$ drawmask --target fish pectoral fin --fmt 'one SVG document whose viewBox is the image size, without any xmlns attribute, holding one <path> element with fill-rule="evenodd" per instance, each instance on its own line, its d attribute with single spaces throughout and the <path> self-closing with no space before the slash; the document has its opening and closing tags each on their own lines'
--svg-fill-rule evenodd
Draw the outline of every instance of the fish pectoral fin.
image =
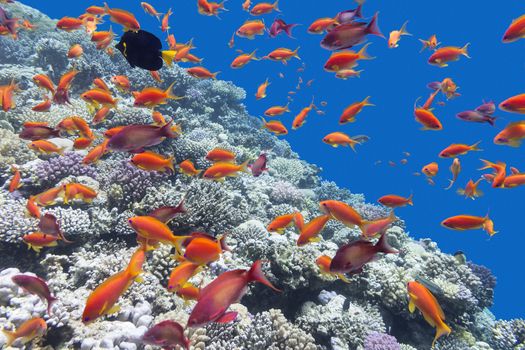
<svg viewBox="0 0 525 350">
<path fill-rule="evenodd" d="M 115 305 L 110 308 L 106 313 L 105 311 L 105 314 L 110 315 L 110 314 L 114 314 L 120 311 L 120 309 L 121 309 L 119 305 Z"/>
<path fill-rule="evenodd" d="M 138 276 L 133 280 L 138 283 L 143 283 L 144 281 L 143 277 L 139 275 L 140 276 Z"/>
<path fill-rule="evenodd" d="M 416 308 L 415 303 L 414 304 L 413 300 L 411 296 L 409 303 L 408 308 L 409 306 L 409 311 L 410 313 L 414 313 L 414 312 Z"/>
<path fill-rule="evenodd" d="M 308 241 L 313 243 L 321 241 L 321 237 L 317 236 L 315 237 L 313 237 L 309 239 L 310 240 Z"/>
<path fill-rule="evenodd" d="M 220 323 L 227 323 L 231 322 L 235 320 L 238 314 L 237 312 L 232 311 L 230 312 L 224 313 L 220 318 L 215 321 L 215 322 Z"/>
</svg>

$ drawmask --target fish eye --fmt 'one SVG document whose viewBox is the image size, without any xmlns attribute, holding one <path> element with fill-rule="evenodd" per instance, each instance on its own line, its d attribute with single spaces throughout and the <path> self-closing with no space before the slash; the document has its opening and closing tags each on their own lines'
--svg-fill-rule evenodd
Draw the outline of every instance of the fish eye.
<svg viewBox="0 0 525 350">
<path fill-rule="evenodd" d="M 84 323 L 85 322 L 87 322 L 91 319 L 90 318 L 86 316 L 86 317 L 83 318 Z"/>
</svg>

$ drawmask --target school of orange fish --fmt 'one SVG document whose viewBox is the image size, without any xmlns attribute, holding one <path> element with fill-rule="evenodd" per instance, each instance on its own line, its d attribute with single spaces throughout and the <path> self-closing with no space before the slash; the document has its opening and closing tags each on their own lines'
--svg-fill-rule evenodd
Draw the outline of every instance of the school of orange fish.
<svg viewBox="0 0 525 350">
<path fill-rule="evenodd" d="M 108 278 L 89 295 L 81 320 L 86 324 L 118 311 L 117 299 L 139 278 L 148 252 L 162 244 L 175 246 L 178 263 L 170 275 L 167 289 L 184 299 L 196 301 L 186 327 L 202 326 L 212 322 L 232 322 L 238 314 L 228 311 L 229 306 L 243 297 L 248 283 L 257 281 L 279 292 L 262 272 L 262 261 L 256 261 L 248 271 L 242 269 L 225 272 L 201 289 L 188 281 L 209 264 L 219 259 L 223 251 L 228 249 L 225 235 L 216 238 L 200 231 L 184 236 L 175 236 L 167 224 L 176 216 L 186 211 L 183 199 L 178 206 L 159 208 L 145 216 L 136 216 L 129 219 L 129 224 L 137 234 L 138 247 L 124 270 Z M 183 97 L 174 96 L 171 85 L 167 88 L 149 87 L 133 92 L 129 79 L 123 75 L 111 77 L 111 81 L 120 92 L 133 94 L 135 107 L 152 109 L 152 123 L 148 125 L 125 125 L 107 130 L 100 144 L 90 127 L 104 122 L 116 108 L 118 102 L 104 80 L 98 78 L 93 81 L 93 88 L 80 95 L 94 116 L 90 122 L 76 116 L 67 117 L 53 127 L 41 122 L 25 122 L 20 135 L 36 153 L 61 155 L 62 149 L 47 139 L 66 135 L 75 136 L 74 149 L 90 149 L 82 164 L 99 162 L 108 152 L 132 152 L 131 164 L 146 171 L 175 172 L 174 159 L 145 149 L 181 134 L 181 128 L 165 118 L 155 107 Z M 327 200 L 319 203 L 321 214 L 306 223 L 299 211 L 277 217 L 266 226 L 269 232 L 281 234 L 289 227 L 294 226 L 299 233 L 297 247 L 319 241 L 321 232 L 329 220 L 336 220 L 349 227 L 358 227 L 362 233 L 362 239 L 340 247 L 334 257 L 320 256 L 316 261 L 321 273 L 349 282 L 346 275 L 356 274 L 379 253 L 389 254 L 398 252 L 387 243 L 386 229 L 396 220 L 393 209 L 413 204 L 412 199 L 388 193 L 377 201 L 392 210 L 390 216 L 367 222 L 351 205 L 335 200 Z M 368 35 L 384 37 L 379 28 L 377 12 L 369 21 L 363 20 L 362 3 L 355 9 L 341 12 L 335 16 L 316 19 L 307 29 L 308 33 L 324 35 L 320 46 L 332 52 L 323 68 L 342 80 L 357 77 L 363 72 L 356 69 L 359 60 L 373 60 L 366 52 Z M 78 183 L 69 183 L 30 197 L 27 201 L 28 214 L 39 219 L 39 231 L 23 235 L 23 241 L 37 252 L 46 247 L 56 246 L 58 241 L 72 243 L 65 238 L 55 217 L 48 213 L 41 216 L 40 209 L 61 201 L 65 204 L 75 201 L 91 202 L 98 195 L 93 189 Z M 63 17 L 55 26 L 64 31 L 85 30 L 98 50 L 113 56 L 114 31 L 97 31 L 97 25 L 107 16 L 126 31 L 138 31 L 141 27 L 134 14 L 105 4 L 105 7 L 91 6 L 80 17 Z M 259 177 L 266 169 L 267 158 L 264 153 L 252 163 L 237 164 L 235 154 L 228 150 L 217 148 L 210 151 L 205 158 L 214 163 L 208 169 L 197 169 L 189 158 L 177 165 L 178 171 L 188 176 L 197 176 L 218 181 L 245 171 Z M 422 283 L 411 281 L 407 286 L 410 313 L 417 307 L 431 326 L 436 328 L 435 342 L 438 338 L 451 332 L 438 301 Z M 504 162 L 483 160 L 483 169 L 492 170 L 476 181 L 471 179 L 458 193 L 472 199 L 483 195 L 478 186 L 483 178 L 494 188 L 512 188 L 525 184 L 525 174 L 512 166 L 510 175 Z M 169 48 L 161 53 L 168 67 L 174 62 L 200 63 L 202 59 L 191 53 L 193 42 L 179 43 L 169 31 L 170 8 L 165 14 L 159 13 L 150 3 L 142 2 L 143 11 L 159 20 Z M 457 86 L 451 78 L 427 85 L 433 91 L 423 105 L 414 104 L 414 117 L 424 130 L 442 131 L 443 125 L 432 109 L 435 98 L 441 92 L 447 100 L 458 96 Z M 78 72 L 74 69 L 62 75 L 57 85 L 45 74 L 34 75 L 33 82 L 44 91 L 44 100 L 32 108 L 37 112 L 48 112 L 53 104 L 69 103 L 69 91 Z M 175 321 L 164 321 L 151 328 L 144 336 L 144 343 L 168 347 L 179 345 L 189 349 L 189 341 L 184 334 L 184 327 Z M 232 49 L 235 37 L 252 39 L 267 32 L 272 38 L 283 32 L 289 36 L 296 25 L 277 18 L 268 29 L 261 19 L 253 19 L 242 24 L 227 43 Z M 427 40 L 418 39 L 424 44 L 421 51 L 430 50 L 429 64 L 444 67 L 463 56 L 468 57 L 468 43 L 462 47 L 441 46 L 435 34 Z M 458 215 L 443 220 L 442 225 L 453 230 L 483 229 L 491 236 L 495 234 L 493 221 L 487 216 Z M 293 58 L 298 58 L 298 49 L 279 48 L 260 58 L 242 51 L 231 63 L 231 68 L 239 69 L 254 60 L 265 59 L 286 63 Z M 479 142 L 471 145 L 453 143 L 439 153 L 439 157 L 453 159 L 450 168 L 452 178 L 447 189 L 453 186 L 461 169 L 460 156 L 472 151 L 480 151 Z M 54 300 L 45 281 L 37 277 L 18 275 L 12 279 L 17 285 L 47 301 L 49 308 Z M 21 325 L 16 331 L 6 332 L 9 344 L 20 337 L 26 342 L 45 333 L 46 323 L 42 318 L 34 318 Z M 494 137 L 495 144 L 517 147 L 525 136 L 525 120 L 509 124 Z M 474 110 L 458 113 L 457 118 L 466 121 L 494 125 L 496 105 L 492 102 L 485 102 Z M 352 149 L 370 139 L 364 135 L 351 137 L 339 131 L 325 135 L 322 141 L 334 147 L 349 145 Z M 18 29 L 31 30 L 35 27 L 26 19 L 9 19 L 0 12 L 0 34 L 16 38 Z M 241 7 L 253 17 L 279 11 L 278 2 L 252 4 L 250 0 L 245 0 Z M 14 101 L 18 87 L 14 78 L 11 83 L 0 87 L 0 104 L 6 112 L 16 107 Z M 372 106 L 368 97 L 345 108 L 339 119 L 340 124 L 353 123 L 365 106 Z M 525 15 L 511 22 L 503 37 L 504 44 L 525 37 Z M 509 98 L 498 105 L 502 111 L 525 114 L 525 93 Z M 225 10 L 224 3 L 197 0 L 198 13 L 208 16 L 217 16 Z M 312 110 L 323 112 L 312 102 L 298 113 L 292 123 L 292 130 L 301 128 Z M 399 29 L 391 32 L 387 41 L 388 48 L 398 48 L 401 37 L 409 34 L 406 21 Z M 286 135 L 289 131 L 281 121 L 262 119 L 265 129 L 277 135 Z M 215 79 L 217 75 L 202 66 L 186 68 L 187 73 L 198 79 Z M 421 169 L 431 185 L 439 170 L 437 162 L 431 162 Z M 269 107 L 264 113 L 266 117 L 276 117 L 290 111 L 287 105 Z M 9 183 L 9 192 L 21 187 L 21 172 L 13 166 L 14 174 Z M 256 100 L 267 98 L 268 79 L 256 88 Z M 68 58 L 73 60 L 83 55 L 83 48 L 76 43 L 67 53 Z M 151 75 L 157 82 L 162 83 L 160 72 L 152 70 Z M 353 47 L 362 44 L 361 50 L 353 51 Z M 375 244 L 369 241 L 378 238 Z"/>
</svg>

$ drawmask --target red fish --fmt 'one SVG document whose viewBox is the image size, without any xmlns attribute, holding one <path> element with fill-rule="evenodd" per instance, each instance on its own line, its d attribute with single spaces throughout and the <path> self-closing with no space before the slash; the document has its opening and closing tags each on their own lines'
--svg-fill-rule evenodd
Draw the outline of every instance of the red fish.
<svg viewBox="0 0 525 350">
<path fill-rule="evenodd" d="M 47 313 L 51 315 L 51 308 L 53 304 L 57 299 L 56 297 L 52 296 L 46 281 L 39 277 L 22 274 L 18 274 L 11 277 L 12 281 L 18 286 L 27 292 L 38 296 L 42 301 L 47 301 Z"/>
<path fill-rule="evenodd" d="M 336 254 L 332 260 L 330 266 L 330 272 L 343 274 L 347 273 L 352 274 L 357 274 L 362 272 L 364 266 L 375 259 L 378 253 L 391 254 L 396 254 L 399 252 L 390 246 L 387 241 L 386 233 L 383 233 L 375 245 L 368 241 L 364 240 L 360 240 L 349 243 L 342 246 L 337 250 Z"/>
<path fill-rule="evenodd" d="M 447 228 L 454 230 L 467 230 L 483 228 L 491 237 L 498 232 L 494 230 L 494 225 L 492 221 L 487 214 L 485 217 L 481 217 L 469 215 L 459 215 L 448 218 L 442 221 L 441 225 Z"/>
<path fill-rule="evenodd" d="M 79 72 L 74 69 L 67 72 L 61 77 L 58 85 L 56 91 L 53 96 L 53 101 L 58 104 L 62 104 L 69 103 L 69 90 L 73 80 Z"/>
<path fill-rule="evenodd" d="M 391 195 L 386 195 L 379 198 L 378 201 L 381 204 L 387 207 L 393 208 L 402 207 L 408 205 L 413 205 L 413 196 L 412 194 L 407 198 L 396 195 L 390 194 Z"/>
<path fill-rule="evenodd" d="M 511 97 L 507 99 L 499 104 L 499 108 L 504 111 L 515 113 L 525 114 L 525 94 L 520 94 Z"/>
<path fill-rule="evenodd" d="M 470 198 L 474 200 L 476 198 L 482 196 L 483 192 L 477 188 L 482 178 L 481 178 L 474 182 L 474 181 L 470 179 L 464 189 L 458 189 L 457 192 L 458 194 L 463 195 L 467 198 Z"/>
<path fill-rule="evenodd" d="M 22 344 L 26 344 L 36 338 L 41 337 L 46 333 L 47 329 L 47 325 L 45 320 L 39 317 L 35 317 L 28 320 L 23 323 L 14 331 L 2 330 L 7 340 L 5 344 L 8 349 L 14 341 L 15 342 L 17 339 L 21 339 Z"/>
<path fill-rule="evenodd" d="M 12 166 L 11 170 L 14 172 L 13 176 L 9 182 L 8 192 L 13 192 L 22 186 L 21 182 L 20 184 L 21 178 L 21 174 L 18 168 Z"/>
<path fill-rule="evenodd" d="M 340 25 L 328 32 L 321 42 L 321 47 L 333 51 L 352 47 L 360 44 L 366 41 L 366 36 L 370 34 L 384 37 L 377 24 L 378 18 L 377 12 L 368 24 L 363 22 L 353 22 Z"/>
<path fill-rule="evenodd" d="M 251 171 L 253 176 L 256 177 L 260 176 L 263 172 L 268 170 L 267 165 L 267 156 L 265 153 L 261 153 L 257 159 L 251 164 L 247 166 L 249 167 Z"/>
<path fill-rule="evenodd" d="M 256 281 L 265 285 L 274 290 L 279 292 L 265 276 L 262 270 L 262 261 L 256 261 L 249 270 L 240 269 L 225 272 L 220 275 L 212 282 L 202 289 L 198 300 L 189 317 L 188 322 L 188 327 L 199 327 L 214 322 L 224 323 L 233 321 L 237 317 L 237 312 L 227 312 L 227 310 L 232 303 L 239 302 L 247 290 L 246 288 L 249 283 Z"/>
<path fill-rule="evenodd" d="M 284 20 L 280 19 L 275 19 L 268 31 L 268 32 L 271 37 L 275 37 L 284 31 L 288 36 L 288 37 L 292 37 L 292 36 L 291 32 L 294 27 L 298 25 L 299 24 L 287 24 Z"/>
<path fill-rule="evenodd" d="M 374 106 L 374 105 L 368 102 L 370 97 L 371 96 L 367 96 L 363 101 L 353 103 L 345 109 L 341 115 L 339 120 L 339 124 L 343 124 L 355 122 L 355 117 L 361 112 L 364 107 L 369 106 Z"/>
<path fill-rule="evenodd" d="M 107 145 L 108 149 L 115 151 L 120 151 L 138 153 L 144 150 L 144 148 L 160 144 L 165 138 L 173 138 L 177 137 L 177 134 L 173 132 L 171 122 L 163 126 L 145 125 L 130 125 L 123 127 L 120 131 L 110 138 Z"/>
<path fill-rule="evenodd" d="M 437 38 L 435 34 L 434 34 L 427 40 L 419 39 L 423 45 L 422 49 L 419 51 L 421 52 L 425 50 L 427 48 L 431 50 L 435 50 L 440 43 L 437 40 Z"/>
<path fill-rule="evenodd" d="M 176 345 L 188 350 L 190 349 L 190 340 L 185 336 L 183 327 L 177 322 L 169 320 L 166 320 L 156 324 L 142 335 L 142 343 L 158 346 L 167 349 L 175 349 Z"/>
<path fill-rule="evenodd" d="M 522 141 L 525 137 L 525 119 L 520 121 L 514 122 L 509 123 L 504 129 L 495 136 L 493 142 L 498 145 L 505 145 L 513 147 L 519 147 Z"/>
<path fill-rule="evenodd" d="M 439 157 L 444 158 L 451 158 L 466 154 L 470 151 L 482 151 L 478 146 L 481 141 L 479 141 L 474 144 L 470 145 L 462 144 L 452 144 L 444 149 L 439 153 Z"/>
</svg>

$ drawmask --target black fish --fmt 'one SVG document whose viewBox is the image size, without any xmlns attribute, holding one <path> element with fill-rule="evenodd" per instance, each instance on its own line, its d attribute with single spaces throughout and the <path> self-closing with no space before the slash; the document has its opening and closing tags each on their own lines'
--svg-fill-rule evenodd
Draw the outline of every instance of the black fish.
<svg viewBox="0 0 525 350">
<path fill-rule="evenodd" d="M 115 47 L 121 52 L 132 67 L 138 67 L 152 71 L 156 71 L 163 67 L 163 62 L 161 55 L 162 44 L 159 38 L 149 32 L 142 30 L 136 32 L 128 31 L 123 34 L 120 41 Z"/>
</svg>

